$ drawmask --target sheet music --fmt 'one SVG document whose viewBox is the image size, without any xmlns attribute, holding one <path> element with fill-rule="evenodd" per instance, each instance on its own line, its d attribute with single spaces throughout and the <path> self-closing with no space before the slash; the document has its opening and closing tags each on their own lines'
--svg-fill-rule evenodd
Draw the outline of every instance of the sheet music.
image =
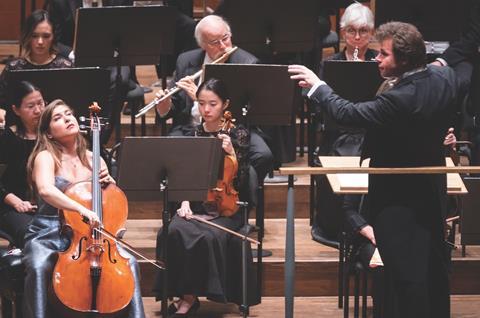
<svg viewBox="0 0 480 318">
<path fill-rule="evenodd" d="M 339 181 L 340 187 L 341 190 L 356 189 L 363 189 L 368 188 L 368 174 L 360 173 L 355 173 L 349 174 L 345 173 L 347 174 L 337 174 L 337 177 Z"/>
</svg>

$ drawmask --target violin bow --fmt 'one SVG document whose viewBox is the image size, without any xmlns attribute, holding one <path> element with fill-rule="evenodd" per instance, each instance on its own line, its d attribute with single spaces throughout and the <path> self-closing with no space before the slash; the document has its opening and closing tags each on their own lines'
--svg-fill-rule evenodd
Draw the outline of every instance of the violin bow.
<svg viewBox="0 0 480 318">
<path fill-rule="evenodd" d="M 123 246 L 126 249 L 149 263 L 162 270 L 165 270 L 166 268 L 164 263 L 158 260 L 153 261 L 149 259 L 140 253 L 136 251 L 133 247 L 121 239 L 120 239 L 116 237 L 111 233 L 107 230 L 103 228 L 94 228 L 94 230 L 104 235 Z"/>
</svg>

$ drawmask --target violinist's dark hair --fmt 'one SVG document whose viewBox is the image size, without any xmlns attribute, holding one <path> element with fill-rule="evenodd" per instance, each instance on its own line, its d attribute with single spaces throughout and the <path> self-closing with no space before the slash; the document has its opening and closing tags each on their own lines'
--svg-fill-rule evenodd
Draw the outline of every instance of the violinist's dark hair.
<svg viewBox="0 0 480 318">
<path fill-rule="evenodd" d="M 51 26 L 53 39 L 52 40 L 52 45 L 50 48 L 50 53 L 52 54 L 57 52 L 56 46 L 57 40 L 56 32 L 54 24 L 51 19 L 48 11 L 44 10 L 36 10 L 27 18 L 24 25 L 23 25 L 21 38 L 20 42 L 20 46 L 22 51 L 22 56 L 29 56 L 31 51 L 31 42 L 35 28 L 41 23 L 45 21 Z"/>
<path fill-rule="evenodd" d="M 226 86 L 224 82 L 218 79 L 212 78 L 211 78 L 202 83 L 197 90 L 196 95 L 197 99 L 198 98 L 201 91 L 204 90 L 212 91 L 213 92 L 221 99 L 223 103 L 227 102 L 229 99 L 228 91 Z"/>
<path fill-rule="evenodd" d="M 41 93 L 40 89 L 31 83 L 27 81 L 20 81 L 13 86 L 11 98 L 12 98 L 12 106 L 19 110 L 21 108 L 23 100 L 25 97 L 33 92 L 38 91 Z M 13 123 L 16 127 L 18 135 L 23 137 L 25 134 L 25 127 L 22 121 L 19 117 L 15 115 L 13 119 Z"/>
</svg>

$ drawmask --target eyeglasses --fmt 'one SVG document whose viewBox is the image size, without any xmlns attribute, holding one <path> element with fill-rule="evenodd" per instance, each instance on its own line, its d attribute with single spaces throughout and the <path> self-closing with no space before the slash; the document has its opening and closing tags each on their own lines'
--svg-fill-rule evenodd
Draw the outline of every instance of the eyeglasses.
<svg viewBox="0 0 480 318">
<path fill-rule="evenodd" d="M 231 33 L 225 33 L 222 37 L 221 39 L 214 40 L 207 42 L 207 44 L 213 47 L 217 47 L 221 45 L 221 43 L 225 44 L 226 42 L 230 40 L 231 36 Z"/>
<path fill-rule="evenodd" d="M 366 28 L 354 29 L 356 28 L 351 27 L 347 27 L 346 29 L 345 27 L 345 32 L 347 35 L 352 37 L 356 36 L 357 32 L 359 35 L 359 36 L 364 37 L 368 36 L 370 33 L 370 29 Z"/>
</svg>

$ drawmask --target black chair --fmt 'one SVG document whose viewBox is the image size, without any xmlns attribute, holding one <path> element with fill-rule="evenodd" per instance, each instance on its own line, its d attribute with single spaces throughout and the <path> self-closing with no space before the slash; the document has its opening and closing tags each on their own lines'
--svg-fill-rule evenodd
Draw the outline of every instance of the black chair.
<svg viewBox="0 0 480 318">
<path fill-rule="evenodd" d="M 0 248 L 0 292 L 2 312 L 2 318 L 22 318 L 22 302 L 24 283 L 24 267 L 22 263 L 23 254 L 20 249 L 15 249 L 12 244 L 13 240 L 11 236 L 0 230 L 0 237 L 10 242 L 8 248 Z"/>
<path fill-rule="evenodd" d="M 478 199 L 480 196 L 480 177 L 464 177 L 463 180 L 469 193 L 461 198 L 461 207 L 460 230 L 461 234 L 462 256 L 465 257 L 467 245 L 480 245 L 480 215 L 478 212 Z"/>
<path fill-rule="evenodd" d="M 343 308 L 344 284 L 345 256 L 346 246 L 344 245 L 343 222 L 344 224 L 341 198 L 333 193 L 326 176 L 317 176 L 314 180 L 314 185 L 312 191 L 314 191 L 314 217 L 312 223 L 311 234 L 313 240 L 319 243 L 339 250 L 338 285 L 338 307 Z"/>
</svg>

